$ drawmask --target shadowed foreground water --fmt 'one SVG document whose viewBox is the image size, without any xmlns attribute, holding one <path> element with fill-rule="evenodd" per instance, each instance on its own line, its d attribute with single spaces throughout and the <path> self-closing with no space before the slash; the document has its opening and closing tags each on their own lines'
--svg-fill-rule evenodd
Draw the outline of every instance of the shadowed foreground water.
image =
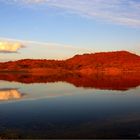
<svg viewBox="0 0 140 140">
<path fill-rule="evenodd" d="M 0 79 L 0 125 L 0 137 L 3 138 L 140 138 L 140 86 L 139 77 L 128 76 L 112 77 L 105 77 L 101 76 L 91 77 L 84 77 L 77 75 L 76 77 L 72 76 L 50 78 L 44 77 L 44 80 L 39 80 L 39 77 L 32 77 L 28 75 L 18 75 L 18 77 L 11 75 L 3 77 L 1 74 Z M 29 79 L 32 80 L 32 82 L 29 82 Z"/>
</svg>

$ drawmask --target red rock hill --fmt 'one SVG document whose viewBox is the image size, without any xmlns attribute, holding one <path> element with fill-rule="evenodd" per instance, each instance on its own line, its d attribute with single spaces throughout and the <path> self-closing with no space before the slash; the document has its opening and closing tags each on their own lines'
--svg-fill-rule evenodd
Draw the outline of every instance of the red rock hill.
<svg viewBox="0 0 140 140">
<path fill-rule="evenodd" d="M 60 72 L 65 73 L 72 71 L 70 72 L 78 72 L 84 74 L 90 74 L 100 72 L 102 72 L 110 74 L 117 74 L 121 72 L 140 72 L 140 56 L 137 55 L 126 51 L 119 51 L 115 52 L 105 52 L 90 54 L 77 55 L 69 59 L 61 61 L 55 60 L 37 60 L 27 59 L 15 61 L 11 61 L 3 63 L 0 63 L 0 71 L 25 71 L 37 73 L 51 73 L 52 71 L 52 74 Z"/>
</svg>

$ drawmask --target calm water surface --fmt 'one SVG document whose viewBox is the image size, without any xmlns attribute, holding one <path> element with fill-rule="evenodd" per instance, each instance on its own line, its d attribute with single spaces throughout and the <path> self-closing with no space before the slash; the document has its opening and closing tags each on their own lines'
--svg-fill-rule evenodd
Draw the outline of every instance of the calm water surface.
<svg viewBox="0 0 140 140">
<path fill-rule="evenodd" d="M 25 84 L 17 82 L 10 82 L 1 80 L 0 83 L 0 137 L 3 138 L 139 138 L 140 136 L 140 87 L 137 87 L 126 90 L 103 90 L 92 88 L 77 87 L 72 84 L 66 82 L 42 83 Z"/>
</svg>

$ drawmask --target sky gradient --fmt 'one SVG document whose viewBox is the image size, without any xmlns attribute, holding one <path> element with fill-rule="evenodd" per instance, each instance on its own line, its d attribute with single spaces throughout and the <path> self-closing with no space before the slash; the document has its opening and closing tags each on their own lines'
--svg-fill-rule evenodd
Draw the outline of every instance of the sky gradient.
<svg viewBox="0 0 140 140">
<path fill-rule="evenodd" d="M 107 51 L 126 50 L 134 52 L 140 55 L 140 0 L 73 0 L 0 0 L 0 15 L 1 19 L 0 26 L 0 61 L 4 61 L 11 60 L 28 58 L 53 59 L 65 59 L 70 57 L 76 54 L 87 53 L 91 53 L 103 51 Z"/>
</svg>

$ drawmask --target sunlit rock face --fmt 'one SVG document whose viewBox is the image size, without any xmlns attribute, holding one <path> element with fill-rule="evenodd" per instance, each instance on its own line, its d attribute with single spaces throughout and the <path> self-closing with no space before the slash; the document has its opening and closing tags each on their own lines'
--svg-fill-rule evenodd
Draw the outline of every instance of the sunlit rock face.
<svg viewBox="0 0 140 140">
<path fill-rule="evenodd" d="M 22 94 L 16 89 L 4 89 L 0 90 L 0 100 L 11 100 L 18 99 L 22 98 Z"/>
</svg>

